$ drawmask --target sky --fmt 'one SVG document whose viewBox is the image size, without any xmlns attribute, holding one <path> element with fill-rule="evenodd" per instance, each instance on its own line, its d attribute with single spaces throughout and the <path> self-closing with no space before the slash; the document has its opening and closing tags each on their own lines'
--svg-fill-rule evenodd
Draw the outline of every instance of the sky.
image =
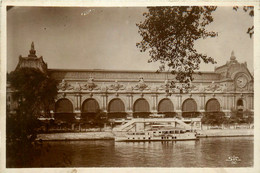
<svg viewBox="0 0 260 173">
<path fill-rule="evenodd" d="M 28 56 L 31 43 L 33 40 L 35 47 L 37 56 L 43 56 L 44 61 L 48 63 L 48 68 L 53 69 L 96 69 L 119 70 L 145 70 L 154 71 L 158 69 L 159 63 L 148 63 L 149 53 L 140 52 L 136 45 L 142 39 L 138 32 L 138 28 L 136 24 L 144 20 L 143 12 L 148 10 L 143 7 L 98 7 L 94 8 L 82 7 L 13 7 L 7 11 L 7 71 L 9 72 L 15 69 L 19 59 L 19 54 L 24 57 Z M 233 50 L 236 57 L 239 62 L 247 62 L 249 71 L 253 72 L 253 39 L 246 33 L 247 29 L 253 25 L 253 18 L 251 17 L 241 9 L 236 12 L 230 7 L 218 7 L 216 11 L 212 13 L 214 20 L 206 29 L 217 32 L 219 37 L 203 39 L 196 41 L 195 46 L 200 53 L 204 53 L 214 58 L 218 64 L 201 64 L 200 71 L 213 71 L 215 66 L 219 66 L 225 64 L 229 59 Z"/>
</svg>

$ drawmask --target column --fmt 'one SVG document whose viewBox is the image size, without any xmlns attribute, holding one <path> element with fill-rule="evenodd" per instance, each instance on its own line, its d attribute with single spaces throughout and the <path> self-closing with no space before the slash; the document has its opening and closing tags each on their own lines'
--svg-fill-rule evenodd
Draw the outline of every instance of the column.
<svg viewBox="0 0 260 173">
<path fill-rule="evenodd" d="M 252 110 L 254 109 L 254 99 L 253 95 L 249 94 L 248 97 L 248 105 L 247 109 Z"/>
<path fill-rule="evenodd" d="M 129 117 L 133 117 L 133 98 L 132 94 L 128 94 L 127 97 L 127 112 Z"/>
<path fill-rule="evenodd" d="M 232 96 L 233 97 L 233 101 L 232 105 L 233 109 L 236 109 L 236 105 L 235 101 L 236 97 L 234 93 Z"/>
<path fill-rule="evenodd" d="M 233 95 L 231 94 L 229 94 L 228 97 L 228 110 L 234 109 L 233 108 L 233 97 L 232 99 Z"/>
<path fill-rule="evenodd" d="M 204 94 L 200 94 L 200 108 L 198 108 L 202 111 L 205 111 L 205 95 Z"/>
<path fill-rule="evenodd" d="M 154 114 L 158 113 L 157 108 L 157 96 L 158 95 L 154 94 L 152 96 L 151 94 L 152 100 L 152 111 L 151 109 L 152 113 L 156 113 Z"/>
<path fill-rule="evenodd" d="M 105 94 L 103 94 L 101 95 L 102 99 L 102 108 L 104 112 L 107 112 L 107 95 Z"/>
<path fill-rule="evenodd" d="M 182 105 L 182 96 L 183 95 L 179 94 L 177 96 L 178 103 L 177 106 L 177 110 L 181 110 L 181 105 L 182 107 L 181 103 Z"/>
<path fill-rule="evenodd" d="M 181 105 L 182 101 L 182 96 L 183 95 L 179 94 L 177 96 L 176 94 L 177 100 L 177 106 L 176 113 L 179 114 L 177 115 L 181 117 L 182 115 Z"/>
<path fill-rule="evenodd" d="M 74 111 L 76 119 L 80 119 L 81 115 L 81 95 L 80 94 L 76 94 L 75 96 L 76 102 L 75 110 Z"/>
<path fill-rule="evenodd" d="M 226 110 L 228 109 L 228 98 L 226 94 L 224 94 L 223 97 L 222 97 L 224 102 L 223 109 Z"/>
</svg>

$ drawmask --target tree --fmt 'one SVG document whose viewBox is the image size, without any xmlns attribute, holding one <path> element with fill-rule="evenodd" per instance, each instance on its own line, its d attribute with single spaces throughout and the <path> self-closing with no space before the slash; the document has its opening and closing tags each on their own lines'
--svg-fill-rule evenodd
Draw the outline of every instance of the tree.
<svg viewBox="0 0 260 173">
<path fill-rule="evenodd" d="M 220 126 L 219 125 L 223 124 L 225 120 L 224 113 L 222 112 L 207 112 L 203 117 L 201 121 L 202 121 L 203 124 L 215 126 L 214 125 Z"/>
<path fill-rule="evenodd" d="M 244 6 L 243 8 L 244 12 L 248 13 L 250 17 L 254 17 L 254 7 L 252 6 Z M 251 39 L 254 33 L 254 25 L 250 27 L 249 27 L 247 31 L 247 35 L 248 33 Z M 240 8 L 238 6 L 234 6 L 233 9 L 234 10 L 236 11 Z"/>
<path fill-rule="evenodd" d="M 47 75 L 38 70 L 30 68 L 22 68 L 16 70 L 7 75 L 7 80 L 10 84 L 11 88 L 14 90 L 13 95 L 13 99 L 18 103 L 18 107 L 16 109 L 16 113 L 11 115 L 7 112 L 6 134 L 7 152 L 7 167 L 21 167 L 28 166 L 33 158 L 37 156 L 41 150 L 36 150 L 38 149 L 34 146 L 38 143 L 35 140 L 37 136 L 37 129 L 41 126 L 41 122 L 36 118 L 43 113 L 47 116 L 49 113 L 49 107 L 54 101 L 54 99 L 57 94 L 57 85 L 56 81 L 51 78 Z"/>
<path fill-rule="evenodd" d="M 31 68 L 22 68 L 12 72 L 8 75 L 8 82 L 10 82 L 11 88 L 13 88 L 15 91 L 13 95 L 14 100 L 18 101 L 20 106 L 20 108 L 24 107 L 26 108 L 26 112 L 31 114 L 37 116 L 43 113 L 44 113 L 45 116 L 48 116 L 49 112 L 50 105 L 52 105 L 57 94 L 57 82 L 46 74 L 38 70 Z"/>
<path fill-rule="evenodd" d="M 138 33 L 142 36 L 142 40 L 137 45 L 141 52 L 145 52 L 148 51 L 150 56 L 149 63 L 159 61 L 161 64 L 158 71 L 164 71 L 166 66 L 168 67 L 170 72 L 175 75 L 175 78 L 179 83 L 188 84 L 184 86 L 189 86 L 189 83 L 193 80 L 192 75 L 194 71 L 199 69 L 199 65 L 202 61 L 205 63 L 216 63 L 213 58 L 209 57 L 206 55 L 198 53 L 194 46 L 195 41 L 202 38 L 204 39 L 208 37 L 217 37 L 217 32 L 207 31 L 205 27 L 213 21 L 211 13 L 215 11 L 217 7 L 209 6 L 199 7 L 201 6 L 177 6 L 175 7 L 148 7 L 148 12 L 144 13 L 145 20 L 137 25 L 139 29 Z"/>
</svg>

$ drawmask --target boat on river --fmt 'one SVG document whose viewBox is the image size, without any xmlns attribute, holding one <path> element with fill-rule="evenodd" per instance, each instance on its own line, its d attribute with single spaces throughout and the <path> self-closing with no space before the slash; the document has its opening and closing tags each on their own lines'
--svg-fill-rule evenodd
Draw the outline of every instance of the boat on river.
<svg viewBox="0 0 260 173">
<path fill-rule="evenodd" d="M 190 140 L 194 140 L 198 139 L 196 131 L 183 129 L 169 129 L 165 130 L 151 130 L 147 131 L 127 132 L 123 133 L 125 134 L 117 135 L 115 137 L 115 141 L 118 142 L 129 142 L 148 141 L 179 141 Z"/>
</svg>

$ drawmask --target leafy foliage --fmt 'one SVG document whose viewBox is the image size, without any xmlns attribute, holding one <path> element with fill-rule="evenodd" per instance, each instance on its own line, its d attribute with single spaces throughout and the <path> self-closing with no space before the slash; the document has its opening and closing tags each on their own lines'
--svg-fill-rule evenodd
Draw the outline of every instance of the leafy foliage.
<svg viewBox="0 0 260 173">
<path fill-rule="evenodd" d="M 254 7 L 252 6 L 244 6 L 243 8 L 244 12 L 248 13 L 250 17 L 254 17 Z M 251 39 L 254 33 L 254 24 L 253 26 L 249 27 L 247 31 L 247 35 L 248 33 Z M 234 10 L 236 11 L 240 8 L 238 6 L 234 6 L 233 9 Z"/>
<path fill-rule="evenodd" d="M 205 63 L 215 63 L 214 59 L 198 52 L 194 47 L 195 41 L 202 38 L 204 39 L 208 37 L 216 37 L 218 33 L 207 31 L 205 27 L 213 21 L 211 13 L 215 11 L 217 7 L 209 6 L 200 7 L 198 6 L 177 6 L 173 7 L 148 7 L 149 12 L 144 13 L 145 20 L 137 25 L 139 29 L 138 33 L 142 36 L 142 40 L 137 45 L 141 52 L 148 51 L 150 56 L 149 63 L 159 61 L 161 64 L 158 71 L 164 71 L 167 66 L 172 74 L 176 75 L 176 80 L 181 83 L 189 84 L 193 80 L 192 75 L 194 71 L 199 69 L 199 65 L 202 61 Z"/>
<path fill-rule="evenodd" d="M 224 113 L 222 112 L 213 112 L 211 113 L 206 113 L 205 116 L 203 116 L 202 120 L 201 120 L 203 124 L 211 125 L 215 126 L 213 125 L 219 125 L 223 124 L 225 120 Z"/>
<path fill-rule="evenodd" d="M 22 107 L 26 107 L 26 112 L 33 115 L 40 115 L 43 109 L 46 117 L 48 114 L 50 105 L 54 103 L 54 98 L 56 97 L 57 93 L 57 82 L 53 79 L 52 79 L 46 74 L 45 74 L 38 70 L 30 68 L 22 68 L 12 72 L 8 75 L 8 83 L 9 81 L 11 86 L 15 91 L 13 95 L 14 100 L 18 101 L 20 105 L 20 109 Z"/>
<path fill-rule="evenodd" d="M 53 102 L 57 92 L 56 82 L 49 77 L 45 74 L 40 71 L 34 69 L 28 68 L 22 68 L 8 74 L 7 79 L 10 84 L 12 89 L 14 90 L 13 95 L 13 99 L 18 102 L 18 106 L 16 109 L 16 113 L 12 114 L 7 110 L 6 128 L 7 158 L 7 167 L 30 167 L 31 160 L 38 156 L 43 150 L 39 149 L 38 144 L 35 140 L 37 136 L 37 131 L 42 124 L 37 118 L 41 114 L 43 109 L 46 116 L 49 112 L 49 107 Z"/>
</svg>

